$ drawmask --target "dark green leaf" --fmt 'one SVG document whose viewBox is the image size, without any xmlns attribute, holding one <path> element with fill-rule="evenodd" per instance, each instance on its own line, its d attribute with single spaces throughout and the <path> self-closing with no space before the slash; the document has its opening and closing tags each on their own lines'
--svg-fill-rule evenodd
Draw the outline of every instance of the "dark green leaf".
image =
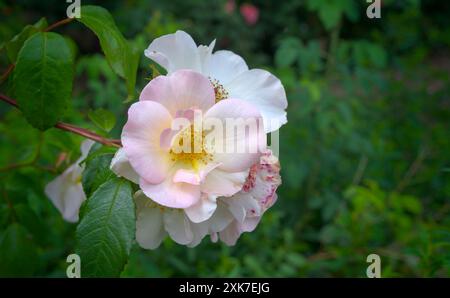
<svg viewBox="0 0 450 298">
<path fill-rule="evenodd" d="M 116 118 L 114 114 L 111 112 L 107 110 L 103 109 L 98 109 L 93 111 L 89 111 L 88 116 L 91 121 L 98 127 L 104 131 L 107 132 L 111 131 L 114 126 L 116 122 Z"/>
<path fill-rule="evenodd" d="M 71 50 L 64 38 L 56 33 L 36 33 L 34 36 L 27 40 L 19 53 L 16 66 L 14 72 L 14 87 L 19 106 L 29 123 L 40 130 L 45 130 L 55 125 L 64 114 L 69 104 L 72 90 L 73 72 L 73 58 Z"/>
<path fill-rule="evenodd" d="M 22 226 L 16 223 L 14 223 L 7 228 L 0 239 L 0 276 L 7 277 L 21 277 L 32 276 L 36 270 L 38 257 L 35 247 L 35 245 L 32 241 L 26 229 Z"/>
<path fill-rule="evenodd" d="M 114 178 L 101 185 L 87 201 L 83 211 L 83 216 L 76 232 L 77 242 L 77 252 L 80 256 L 81 260 L 81 273 L 82 277 L 115 277 L 119 276 L 127 261 L 135 235 L 135 209 L 132 197 L 132 191 L 130 183 L 123 179 L 118 178 Z"/>
<path fill-rule="evenodd" d="M 275 57 L 275 61 L 277 65 L 277 66 L 282 67 L 290 66 L 291 65 L 296 61 L 299 54 L 300 49 L 302 46 L 302 44 L 300 40 L 296 38 L 285 38 L 281 43 L 279 48 L 276 53 Z"/>
<path fill-rule="evenodd" d="M 14 206 L 14 211 L 18 221 L 31 233 L 36 241 L 40 244 L 45 244 L 47 239 L 48 232 L 41 218 L 39 218 L 36 214 L 28 205 L 22 204 L 18 204 Z"/>
<path fill-rule="evenodd" d="M 113 154 L 110 149 L 106 149 L 99 144 L 95 144 L 91 149 L 88 156 L 85 161 L 86 165 L 84 172 L 83 170 L 82 181 L 83 189 L 88 197 L 102 184 L 110 178 L 114 177 L 114 173 L 109 169 Z"/>
<path fill-rule="evenodd" d="M 109 63 L 117 75 L 125 79 L 129 96 L 130 97 L 134 96 L 137 70 L 140 57 L 140 52 L 126 40 L 117 27 L 112 17 L 108 11 L 101 7 L 95 6 L 81 6 L 81 18 L 76 19 L 92 30 L 97 36 L 100 42 L 101 47 Z"/>
<path fill-rule="evenodd" d="M 5 204 L 1 205 L 0 206 L 0 229 L 3 229 L 6 225 L 8 222 L 10 215 L 11 211 L 9 207 Z"/>
<path fill-rule="evenodd" d="M 74 56 L 74 60 L 77 55 L 79 50 L 77 45 L 75 41 L 71 38 L 68 36 L 64 36 L 66 42 L 71 50 L 73 58 Z"/>
<path fill-rule="evenodd" d="M 15 63 L 19 52 L 26 40 L 32 36 L 36 33 L 45 29 L 48 25 L 48 24 L 45 18 L 43 18 L 33 25 L 29 25 L 25 26 L 21 32 L 15 36 L 8 42 L 4 45 L 9 59 L 11 63 Z"/>
<path fill-rule="evenodd" d="M 103 147 L 99 147 L 99 149 L 91 152 L 90 153 L 85 159 L 80 162 L 80 164 L 87 163 L 91 162 L 93 159 L 103 156 L 107 156 L 109 155 L 110 157 L 116 153 L 117 149 L 117 148 L 106 146 L 102 146 Z M 100 145 L 95 144 L 98 146 L 100 146 Z"/>
</svg>

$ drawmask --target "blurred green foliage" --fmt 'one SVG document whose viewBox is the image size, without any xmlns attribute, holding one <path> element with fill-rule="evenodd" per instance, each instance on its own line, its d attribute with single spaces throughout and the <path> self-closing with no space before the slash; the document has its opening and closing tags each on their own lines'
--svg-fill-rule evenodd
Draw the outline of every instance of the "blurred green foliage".
<svg viewBox="0 0 450 298">
<path fill-rule="evenodd" d="M 255 25 L 247 25 L 238 8 L 245 1 L 235 1 L 234 10 L 225 10 L 228 1 L 172 0 L 86 1 L 82 4 L 102 4 L 112 12 L 119 28 L 139 48 L 144 49 L 153 38 L 182 28 L 204 45 L 217 38 L 217 48 L 227 48 L 243 56 L 250 66 L 268 69 L 281 78 L 289 95 L 288 122 L 280 131 L 280 154 L 283 181 L 277 204 L 266 214 L 255 232 L 243 235 L 234 248 L 212 243 L 206 238 L 197 248 L 186 248 L 167 240 L 156 251 L 145 251 L 135 245 L 131 258 L 122 276 L 278 276 L 365 276 L 367 254 L 376 253 L 382 258 L 382 277 L 421 276 L 450 276 L 450 52 L 450 2 L 436 0 L 382 1 L 382 19 L 368 19 L 365 14 L 367 2 L 354 0 L 249 1 L 259 9 L 259 19 Z M 78 158 L 81 138 L 55 129 L 42 133 L 30 127 L 18 111 L 0 104 L 0 276 L 65 276 L 65 259 L 74 249 L 75 225 L 65 223 L 43 192 L 44 185 Z M 58 30 L 76 40 L 76 80 L 73 95 L 73 107 L 64 119 L 103 134 L 114 126 L 109 136 L 118 137 L 126 116 L 127 89 L 99 53 L 98 41 L 79 24 L 70 24 Z M 0 0 L 0 44 L 20 32 L 25 25 L 35 23 L 44 15 L 50 23 L 65 17 L 66 6 L 59 1 Z M 156 70 L 148 59 L 141 59 L 138 89 L 142 88 Z M 87 112 L 105 108 L 114 113 L 118 123 L 113 126 L 112 114 L 99 119 L 101 112 Z M 1 70 L 6 69 L 7 57 L 4 50 L 0 54 Z M 1 84 L 0 91 L 9 92 L 7 84 Z"/>
</svg>

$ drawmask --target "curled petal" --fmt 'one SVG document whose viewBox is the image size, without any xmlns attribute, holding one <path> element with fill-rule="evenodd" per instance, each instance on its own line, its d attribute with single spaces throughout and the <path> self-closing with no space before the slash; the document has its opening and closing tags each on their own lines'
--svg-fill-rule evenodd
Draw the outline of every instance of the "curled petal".
<svg viewBox="0 0 450 298">
<path fill-rule="evenodd" d="M 239 223 L 243 223 L 247 215 L 260 214 L 260 210 L 261 208 L 258 203 L 253 197 L 246 193 L 239 193 L 234 196 L 228 200 L 226 200 L 226 203 L 229 207 L 229 209 L 235 218 Z"/>
<path fill-rule="evenodd" d="M 216 209 L 217 205 L 215 196 L 209 196 L 205 194 L 204 194 L 198 202 L 192 206 L 185 209 L 186 214 L 191 221 L 195 223 L 198 223 L 203 222 L 209 219 L 213 214 Z"/>
<path fill-rule="evenodd" d="M 141 178 L 140 181 L 140 186 L 144 193 L 150 198 L 157 203 L 167 207 L 174 208 L 187 208 L 195 204 L 200 198 L 200 186 L 181 182 L 174 182 L 173 179 L 174 174 L 177 169 L 174 167 L 169 173 L 166 179 L 158 184 L 152 184 Z"/>
<path fill-rule="evenodd" d="M 182 182 L 191 184 L 196 185 L 204 185 L 205 178 L 210 175 L 209 174 L 209 173 L 219 166 L 221 165 L 217 163 L 210 163 L 206 165 L 199 169 L 185 169 L 181 168 L 176 171 L 173 180 L 175 182 Z"/>
<path fill-rule="evenodd" d="M 86 199 L 86 197 L 81 182 L 81 170 L 77 164 L 73 164 L 64 172 L 49 183 L 45 188 L 45 193 L 50 199 L 54 205 L 60 212 L 65 220 L 69 222 L 77 222 L 79 218 L 79 209 L 81 205 Z"/>
<path fill-rule="evenodd" d="M 213 40 L 210 44 L 209 46 L 202 45 L 198 46 L 198 51 L 200 62 L 201 67 L 201 71 L 200 72 L 204 74 L 207 73 L 207 70 L 209 62 L 212 56 L 212 52 L 215 46 L 216 40 Z"/>
<path fill-rule="evenodd" d="M 230 98 L 239 98 L 256 106 L 260 111 L 264 121 L 264 128 L 266 132 L 271 132 L 276 130 L 287 122 L 286 114 L 287 102 L 286 94 L 283 86 L 279 79 L 267 71 L 259 69 L 254 69 L 243 72 L 237 76 L 230 82 L 224 85 L 225 88 L 228 92 Z"/>
<path fill-rule="evenodd" d="M 139 184 L 139 176 L 136 172 L 132 167 L 127 157 L 126 156 L 124 149 L 123 150 L 122 148 L 117 151 L 112 160 L 110 165 L 110 169 L 117 175 L 120 177 L 123 177 L 133 182 L 134 183 Z"/>
<path fill-rule="evenodd" d="M 248 171 L 236 172 L 227 172 L 219 169 L 215 169 L 209 173 L 206 177 L 205 181 L 202 185 L 202 192 L 215 195 L 228 197 L 233 195 L 242 189 L 248 175 Z"/>
<path fill-rule="evenodd" d="M 200 71 L 200 60 L 197 46 L 190 35 L 183 31 L 175 31 L 177 33 L 165 35 L 155 39 L 144 52 L 146 56 L 159 64 L 163 67 L 170 73 L 179 69 L 191 69 Z"/>
<path fill-rule="evenodd" d="M 79 209 L 82 203 L 87 199 L 81 183 L 81 176 L 84 165 L 80 167 L 80 162 L 86 158 L 90 149 L 95 142 L 91 140 L 84 140 L 81 145 L 81 157 L 73 164 L 69 167 L 59 176 L 50 182 L 45 188 L 45 193 L 50 199 L 54 205 L 61 213 L 64 219 L 69 222 L 77 222 L 79 218 Z"/>
</svg>

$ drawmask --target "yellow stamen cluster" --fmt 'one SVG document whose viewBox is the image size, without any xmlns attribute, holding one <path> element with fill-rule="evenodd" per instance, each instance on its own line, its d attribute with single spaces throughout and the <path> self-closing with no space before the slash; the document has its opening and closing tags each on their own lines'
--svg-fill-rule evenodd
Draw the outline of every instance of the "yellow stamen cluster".
<svg viewBox="0 0 450 298">
<path fill-rule="evenodd" d="M 205 142 L 205 132 L 201 130 L 194 129 L 194 125 L 192 125 L 185 129 L 180 133 L 176 137 L 174 144 L 170 150 L 170 154 L 172 161 L 177 161 L 190 164 L 196 169 L 201 164 L 206 164 L 212 160 L 212 155 L 207 152 Z M 174 150 L 173 146 L 177 146 L 180 150 Z M 186 141 L 190 142 L 190 144 L 185 144 Z"/>
<path fill-rule="evenodd" d="M 209 79 L 214 88 L 215 96 L 215 101 L 216 103 L 220 101 L 229 97 L 229 94 L 225 89 L 222 84 L 219 83 L 219 81 L 210 77 Z"/>
</svg>

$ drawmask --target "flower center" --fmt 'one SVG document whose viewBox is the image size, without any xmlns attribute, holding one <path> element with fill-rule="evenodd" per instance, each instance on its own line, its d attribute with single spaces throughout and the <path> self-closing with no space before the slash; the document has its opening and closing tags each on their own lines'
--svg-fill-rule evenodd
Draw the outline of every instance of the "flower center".
<svg viewBox="0 0 450 298">
<path fill-rule="evenodd" d="M 229 95 L 225 88 L 224 88 L 222 84 L 219 83 L 219 81 L 213 78 L 209 77 L 209 79 L 214 88 L 215 96 L 215 101 L 216 103 L 220 101 L 221 100 L 228 98 Z"/>
<path fill-rule="evenodd" d="M 196 169 L 201 164 L 206 164 L 212 160 L 212 155 L 206 151 L 205 136 L 204 130 L 194 129 L 194 125 L 190 125 L 192 126 L 186 128 L 177 135 L 172 147 L 169 152 L 171 157 L 172 161 L 177 161 L 190 164 Z"/>
</svg>

